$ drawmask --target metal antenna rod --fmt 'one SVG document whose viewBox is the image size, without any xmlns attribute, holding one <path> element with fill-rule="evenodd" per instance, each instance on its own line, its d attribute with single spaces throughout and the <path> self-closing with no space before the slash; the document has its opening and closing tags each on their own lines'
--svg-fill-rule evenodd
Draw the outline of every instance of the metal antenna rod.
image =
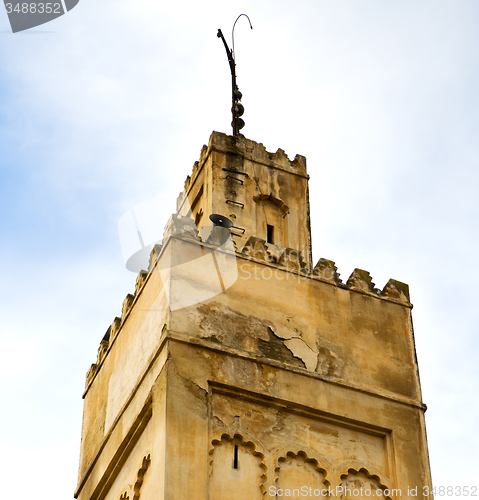
<svg viewBox="0 0 479 500">
<path fill-rule="evenodd" d="M 244 121 L 240 118 L 244 112 L 244 108 L 240 101 L 242 97 L 242 95 L 236 83 L 236 77 L 234 53 L 234 28 L 236 23 L 241 16 L 247 17 L 252 30 L 252 26 L 249 17 L 245 14 L 240 14 L 233 25 L 232 34 L 232 43 L 233 49 L 230 50 L 220 28 L 219 30 L 218 28 L 217 37 L 222 39 L 225 47 L 232 77 L 232 118 L 233 136 L 239 136 L 239 132 L 244 126 Z"/>
<path fill-rule="evenodd" d="M 236 24 L 240 17 L 244 16 L 247 18 L 250 25 L 250 28 L 253 29 L 249 16 L 245 14 L 240 14 L 236 20 L 233 26 L 232 31 L 232 53 L 233 59 L 235 59 L 234 42 L 234 29 Z"/>
</svg>

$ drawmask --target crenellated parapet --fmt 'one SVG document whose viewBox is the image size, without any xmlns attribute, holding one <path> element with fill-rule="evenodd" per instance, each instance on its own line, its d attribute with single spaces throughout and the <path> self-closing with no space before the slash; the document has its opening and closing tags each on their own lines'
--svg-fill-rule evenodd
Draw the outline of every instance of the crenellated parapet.
<svg viewBox="0 0 479 500">
<path fill-rule="evenodd" d="M 392 279 L 390 279 L 384 288 L 381 292 L 381 296 L 396 301 L 410 303 L 409 287 L 408 285 L 399 281 Z"/>
<path fill-rule="evenodd" d="M 257 163 L 282 169 L 300 175 L 307 176 L 306 169 L 306 159 L 303 155 L 296 154 L 294 159 L 290 160 L 288 156 L 283 149 L 279 148 L 275 153 L 268 152 L 263 144 L 248 139 L 242 136 L 230 136 L 226 134 L 218 132 L 212 132 L 208 145 L 203 145 L 200 155 L 200 159 L 194 163 L 191 174 L 185 181 L 185 190 L 188 190 L 210 155 L 213 151 L 223 153 L 229 155 L 235 155 L 240 156 L 247 160 Z"/>
<path fill-rule="evenodd" d="M 321 280 L 336 284 L 341 284 L 340 274 L 337 272 L 337 268 L 334 261 L 322 258 L 321 257 L 313 270 L 313 276 L 317 277 Z"/>
<path fill-rule="evenodd" d="M 131 294 L 128 294 L 124 300 L 123 302 L 121 319 L 123 324 L 125 320 L 133 304 L 133 303 L 135 296 Z"/>
<path fill-rule="evenodd" d="M 115 320 L 112 325 L 109 327 L 101 341 L 97 353 L 97 361 L 91 365 L 87 372 L 86 377 L 86 381 L 85 385 L 86 389 L 89 386 L 97 372 L 105 357 L 109 347 L 112 336 L 112 328 L 115 324 Z M 116 320 L 120 320 L 117 317 Z"/>
<path fill-rule="evenodd" d="M 120 329 L 121 325 L 121 318 L 117 317 L 116 316 L 110 327 L 110 341 L 112 342 L 116 337 Z"/>
<path fill-rule="evenodd" d="M 86 376 L 86 389 L 89 387 L 104 361 L 113 343 L 119 334 L 123 326 L 133 307 L 136 300 L 146 285 L 148 277 L 154 266 L 161 251 L 162 245 L 155 245 L 150 255 L 150 263 L 148 271 L 141 271 L 137 276 L 134 293 L 126 296 L 123 302 L 121 317 L 115 317 L 115 318 L 102 339 L 98 348 L 96 363 L 92 364 L 88 370 Z"/>
<path fill-rule="evenodd" d="M 380 291 L 376 289 L 371 277 L 368 271 L 363 270 L 355 268 L 348 280 L 346 284 L 350 289 L 376 294 Z"/>
<path fill-rule="evenodd" d="M 137 277 L 135 285 L 135 296 L 137 296 L 138 295 L 145 284 L 147 279 L 147 273 L 145 272 L 140 272 Z"/>
<path fill-rule="evenodd" d="M 242 136 L 231 136 L 221 133 L 215 132 L 211 134 L 207 150 L 207 154 L 203 155 L 202 149 L 202 157 L 206 158 L 210 151 L 215 151 L 243 156 L 247 160 L 253 161 L 268 166 L 274 166 L 293 173 L 307 176 L 306 171 L 306 158 L 298 153 L 293 160 L 290 160 L 284 150 L 279 148 L 275 153 L 268 152 L 263 144 L 248 139 Z"/>
<path fill-rule="evenodd" d="M 97 363 L 95 363 L 99 366 L 103 360 L 105 356 L 109 346 L 109 343 L 110 327 L 102 340 L 98 349 L 97 358 Z"/>
<path fill-rule="evenodd" d="M 193 219 L 189 217 L 174 214 L 170 218 L 167 223 L 165 227 L 163 238 L 164 245 L 171 236 L 179 237 L 185 239 L 192 239 L 199 242 L 199 237 L 197 227 Z"/>
<path fill-rule="evenodd" d="M 91 365 L 87 372 L 86 377 L 85 388 L 87 388 L 90 384 L 92 381 L 97 371 L 98 365 L 94 363 L 95 364 L 91 364 Z"/>
<path fill-rule="evenodd" d="M 289 270 L 293 270 L 301 272 L 307 272 L 307 267 L 302 256 L 300 251 L 290 248 L 286 248 L 266 242 L 265 240 L 253 236 L 249 238 L 245 245 L 241 250 L 241 254 L 257 260 L 263 261 L 283 267 Z"/>
<path fill-rule="evenodd" d="M 376 288 L 368 271 L 359 269 L 355 269 L 347 281 L 346 286 L 352 290 L 371 295 L 395 302 L 398 302 L 406 305 L 411 306 L 410 302 L 409 289 L 408 285 L 391 278 L 382 290 Z"/>
<path fill-rule="evenodd" d="M 325 282 L 333 284 L 343 288 L 388 300 L 410 306 L 410 298 L 408 285 L 393 279 L 389 280 L 382 290 L 378 289 L 373 282 L 369 272 L 358 268 L 354 269 L 352 273 L 345 284 L 340 279 L 334 261 L 321 258 L 313 269 L 313 277 Z"/>
<path fill-rule="evenodd" d="M 280 259 L 278 263 L 284 267 L 289 270 L 294 270 L 300 272 L 308 272 L 307 268 L 300 251 L 295 249 L 290 248 L 286 248 Z"/>
<path fill-rule="evenodd" d="M 252 236 L 248 240 L 242 250 L 243 254 L 255 259 L 273 262 L 277 262 L 277 260 L 272 258 L 268 251 L 268 247 L 263 239 Z"/>
<path fill-rule="evenodd" d="M 263 239 L 251 236 L 238 254 L 243 257 L 247 257 L 251 259 L 290 271 L 299 273 L 302 277 L 316 279 L 342 288 L 411 306 L 408 285 L 393 279 L 389 280 L 383 290 L 376 288 L 368 271 L 356 268 L 344 284 L 341 279 L 334 261 L 321 257 L 310 273 L 300 251 L 294 249 L 281 247 L 267 242 Z"/>
<path fill-rule="evenodd" d="M 156 244 L 153 248 L 150 254 L 149 261 L 148 269 L 148 273 L 152 272 L 155 266 L 155 264 L 161 252 L 162 248 L 163 245 L 159 244 Z"/>
<path fill-rule="evenodd" d="M 358 268 L 354 269 L 347 281 L 343 284 L 334 261 L 321 257 L 312 270 L 309 269 L 300 251 L 292 248 L 286 248 L 267 242 L 261 238 L 251 236 L 240 250 L 235 249 L 237 259 L 246 259 L 297 275 L 299 279 L 308 279 L 317 280 L 346 290 L 371 296 L 377 299 L 392 302 L 411 307 L 408 285 L 394 279 L 390 279 L 382 290 L 376 287 L 369 272 Z M 97 361 L 89 368 L 87 376 L 87 386 L 90 384 L 105 358 L 112 343 L 118 335 L 129 314 L 137 298 L 147 283 L 148 277 L 155 270 L 155 266 L 164 248 L 168 247 L 168 240 L 173 237 L 191 244 L 205 244 L 211 248 L 217 248 L 225 244 L 225 239 L 230 238 L 229 230 L 221 227 L 215 227 L 209 234 L 208 238 L 203 242 L 197 231 L 194 221 L 189 217 L 173 215 L 169 220 L 165 228 L 163 245 L 156 245 L 151 253 L 149 271 L 140 273 L 137 277 L 134 294 L 128 294 L 123 303 L 121 318 L 116 317 L 99 346 Z M 318 373 L 330 376 L 339 376 L 342 370 L 340 362 L 321 347 L 320 351 L 320 359 L 312 361 Z M 288 340 L 294 350 L 298 339 Z"/>
</svg>

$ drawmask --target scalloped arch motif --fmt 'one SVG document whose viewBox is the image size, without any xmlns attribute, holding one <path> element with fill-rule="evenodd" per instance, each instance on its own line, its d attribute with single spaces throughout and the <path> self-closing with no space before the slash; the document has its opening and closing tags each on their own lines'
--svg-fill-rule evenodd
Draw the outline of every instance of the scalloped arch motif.
<svg viewBox="0 0 479 500">
<path fill-rule="evenodd" d="M 330 486 L 330 481 L 326 478 L 331 477 L 331 469 L 325 460 L 318 456 L 314 451 L 303 448 L 293 448 L 291 447 L 286 451 L 281 452 L 275 462 L 275 466 L 274 470 L 275 474 L 275 483 L 277 483 L 282 463 L 283 463 L 289 458 L 295 459 L 298 458 L 304 460 L 305 463 L 311 464 L 316 471 L 324 474 L 324 483 L 326 487 Z"/>
<path fill-rule="evenodd" d="M 385 490 L 389 489 L 389 479 L 381 479 L 381 473 L 372 467 L 367 468 L 359 464 L 348 466 L 348 464 L 343 464 L 337 467 L 337 470 L 339 474 L 340 484 L 338 485 L 348 488 L 348 484 L 350 484 L 350 489 L 358 489 L 362 487 L 364 489 L 378 489 Z M 353 499 L 361 500 L 361 495 L 353 495 Z M 381 497 L 387 500 L 391 500 L 389 496 L 381 495 Z M 347 499 L 352 497 L 341 495 L 341 499 Z"/>
<path fill-rule="evenodd" d="M 210 458 L 209 464 L 210 468 L 209 476 L 212 477 L 215 470 L 215 451 L 217 451 L 219 447 L 228 444 L 240 446 L 246 451 L 259 460 L 257 465 L 258 469 L 258 478 L 259 480 L 257 486 L 262 498 L 266 493 L 265 483 L 267 479 L 266 475 L 267 467 L 265 463 L 265 456 L 263 447 L 248 436 L 244 436 L 241 434 L 235 434 L 232 436 L 227 433 L 223 433 L 221 437 L 213 439 L 211 442 L 211 447 L 209 452 Z M 224 466 L 224 462 L 220 462 L 220 466 Z"/>
<path fill-rule="evenodd" d="M 143 458 L 141 467 L 138 471 L 137 476 L 135 483 L 133 487 L 133 500 L 139 500 L 141 487 L 143 483 L 145 474 L 151 462 L 150 453 Z"/>
<path fill-rule="evenodd" d="M 274 483 L 277 488 L 293 491 L 297 488 L 300 489 L 305 486 L 311 487 L 315 490 L 323 490 L 331 486 L 329 479 L 332 475 L 331 468 L 324 459 L 318 456 L 314 451 L 301 448 L 294 448 L 290 447 L 287 451 L 281 451 L 275 461 L 274 474 Z"/>
</svg>

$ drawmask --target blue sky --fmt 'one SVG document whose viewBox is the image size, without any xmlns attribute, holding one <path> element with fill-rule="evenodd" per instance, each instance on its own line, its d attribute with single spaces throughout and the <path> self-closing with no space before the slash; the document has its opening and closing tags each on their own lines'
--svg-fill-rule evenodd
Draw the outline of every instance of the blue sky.
<svg viewBox="0 0 479 500">
<path fill-rule="evenodd" d="M 230 133 L 230 77 L 224 49 L 215 32 L 221 27 L 229 43 L 232 24 L 240 12 L 249 14 L 254 30 L 242 19 L 235 30 L 238 82 L 244 96 L 245 137 L 263 143 L 270 152 L 282 147 L 292 159 L 297 152 L 307 157 L 310 180 L 313 256 L 335 260 L 344 281 L 356 267 L 368 270 L 380 289 L 391 277 L 410 284 L 413 316 L 426 415 L 432 473 L 435 485 L 477 485 L 479 434 L 477 313 L 479 146 L 479 6 L 476 1 L 348 0 L 225 2 L 161 2 L 150 0 L 82 0 L 70 13 L 32 31 L 10 35 L 7 15 L 0 7 L 0 257 L 3 265 L 0 271 L 0 385 L 3 409 L 0 415 L 0 466 L 4 496 L 53 500 L 72 497 L 76 482 L 80 440 L 84 379 L 103 335 L 134 286 L 135 276 L 124 268 L 116 226 L 122 213 L 158 194 L 162 204 L 161 226 L 175 209 L 175 200 L 212 130 Z M 47 484 L 54 471 L 55 485 Z"/>
</svg>

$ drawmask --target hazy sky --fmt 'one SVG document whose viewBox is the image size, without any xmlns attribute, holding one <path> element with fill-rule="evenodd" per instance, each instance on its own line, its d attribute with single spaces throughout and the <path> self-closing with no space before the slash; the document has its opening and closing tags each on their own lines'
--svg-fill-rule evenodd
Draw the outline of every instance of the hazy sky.
<svg viewBox="0 0 479 500">
<path fill-rule="evenodd" d="M 409 284 L 424 401 L 428 406 L 426 417 L 432 473 L 435 485 L 479 485 L 479 448 L 477 267 L 479 200 L 479 3 L 475 0 L 353 0 L 204 2 L 167 2 L 148 0 L 81 0 L 75 9 L 54 21 L 24 33 L 11 34 L 5 9 L 0 5 L 0 262 L 0 395 L 0 473 L 3 497 L 19 500 L 58 500 L 72 497 L 77 477 L 85 374 L 110 323 L 120 314 L 123 298 L 133 290 L 136 276 L 124 268 L 116 224 L 124 212 L 158 194 L 162 204 L 160 223 L 165 225 L 185 180 L 212 130 L 230 133 L 230 75 L 223 43 L 215 35 L 220 27 L 230 43 L 232 22 L 243 12 L 250 16 L 254 30 L 241 18 L 235 31 L 238 84 L 244 95 L 244 135 L 274 152 L 281 147 L 292 159 L 297 152 L 307 157 L 310 186 L 314 260 L 324 257 L 335 261 L 345 282 L 355 267 L 368 270 L 379 289 L 392 277 Z"/>
</svg>

